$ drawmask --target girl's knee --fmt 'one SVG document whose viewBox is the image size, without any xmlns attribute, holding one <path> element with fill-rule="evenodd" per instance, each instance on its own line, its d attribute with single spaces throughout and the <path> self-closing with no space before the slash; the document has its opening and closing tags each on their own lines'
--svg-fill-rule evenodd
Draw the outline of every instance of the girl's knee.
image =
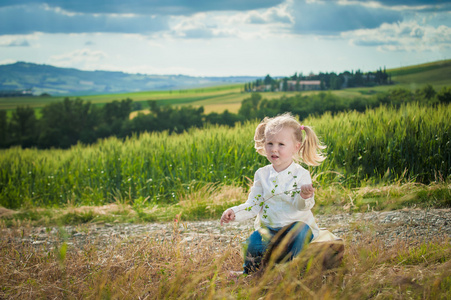
<svg viewBox="0 0 451 300">
<path fill-rule="evenodd" d="M 266 248 L 266 244 L 263 239 L 261 234 L 257 231 L 254 231 L 248 239 L 247 252 L 249 255 L 254 256 L 261 255 L 264 251 Z"/>
<path fill-rule="evenodd" d="M 303 224 L 295 225 L 300 227 L 297 229 L 295 238 L 293 242 L 292 249 L 293 256 L 296 256 L 303 248 L 306 244 L 310 243 L 313 238 L 313 234 L 312 231 L 308 225 L 301 222 L 297 222 Z"/>
</svg>

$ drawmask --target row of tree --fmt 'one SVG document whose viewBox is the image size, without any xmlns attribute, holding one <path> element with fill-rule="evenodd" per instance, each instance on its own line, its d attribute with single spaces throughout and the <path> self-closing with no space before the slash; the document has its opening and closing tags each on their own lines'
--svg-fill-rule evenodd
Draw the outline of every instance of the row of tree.
<svg viewBox="0 0 451 300">
<path fill-rule="evenodd" d="M 311 115 L 321 115 L 326 112 L 330 112 L 333 114 L 344 111 L 357 111 L 362 112 L 369 108 L 374 108 L 383 105 L 392 105 L 398 108 L 402 103 L 414 102 L 418 102 L 429 105 L 440 103 L 447 103 L 451 102 L 451 88 L 444 88 L 437 93 L 431 85 L 426 85 L 425 87 L 414 92 L 401 88 L 392 90 L 386 93 L 377 94 L 371 97 L 364 97 L 346 98 L 337 96 L 329 92 L 321 92 L 317 94 L 306 96 L 298 93 L 290 97 L 284 96 L 280 99 L 267 100 L 262 98 L 261 94 L 255 92 L 248 98 L 244 100 L 238 113 L 246 119 L 261 119 L 267 116 L 274 116 L 284 112 L 289 111 L 298 116 L 301 120 Z"/>
<path fill-rule="evenodd" d="M 5 110 L 0 112 L 0 147 L 5 148 L 12 146 L 47 148 L 67 148 L 79 142 L 86 144 L 94 143 L 98 139 L 114 136 L 121 138 L 144 132 L 161 131 L 167 130 L 172 133 L 180 133 L 192 127 L 201 127 L 208 123 L 232 126 L 236 123 L 254 119 L 261 119 L 266 116 L 272 116 L 289 111 L 298 116 L 301 120 L 313 114 L 320 115 L 326 112 L 335 113 L 350 110 L 362 111 L 382 105 L 392 105 L 397 106 L 407 102 L 419 102 L 430 105 L 437 103 L 451 103 L 451 88 L 446 87 L 437 93 L 432 86 L 428 85 L 414 92 L 404 89 L 396 89 L 367 98 L 357 98 L 351 99 L 343 98 L 324 92 L 309 96 L 295 95 L 272 100 L 263 99 L 261 94 L 255 93 L 243 101 L 238 114 L 227 112 L 205 114 L 203 107 L 196 108 L 189 106 L 176 107 L 159 105 L 157 101 L 148 101 L 150 113 L 146 114 L 140 113 L 130 120 L 130 114 L 134 108 L 141 107 L 130 99 L 108 103 L 102 106 L 97 106 L 79 99 L 72 100 L 68 98 L 61 102 L 49 104 L 42 109 L 40 119 L 36 117 L 34 109 L 27 107 L 17 107 L 9 119 Z"/>
<path fill-rule="evenodd" d="M 289 91 L 293 88 L 287 83 L 290 81 L 295 81 L 294 90 L 299 91 L 304 90 L 300 81 L 320 81 L 319 90 L 336 90 L 344 88 L 357 87 L 367 87 L 371 86 L 392 84 L 391 75 L 387 73 L 385 68 L 382 70 L 381 68 L 375 72 L 364 73 L 359 70 L 351 72 L 347 71 L 337 74 L 333 72 L 327 73 L 311 74 L 305 77 L 301 72 L 298 76 L 297 72 L 292 76 L 281 78 L 273 78 L 268 74 L 264 79 L 260 79 L 244 84 L 244 90 L 248 92 L 257 91 Z"/>
<path fill-rule="evenodd" d="M 61 102 L 48 104 L 41 111 L 41 117 L 37 119 L 34 108 L 18 106 L 9 119 L 5 110 L 0 111 L 0 148 L 7 148 L 13 146 L 48 148 L 67 148 L 79 142 L 86 144 L 94 143 L 98 139 L 114 136 L 124 138 L 136 133 L 167 130 L 171 132 L 180 133 L 192 127 L 200 127 L 207 123 L 233 126 L 237 122 L 244 120 L 237 115 L 226 111 L 221 114 L 216 113 L 204 114 L 203 107 L 195 108 L 189 106 L 177 107 L 158 105 L 156 101 L 149 101 L 150 114 L 140 114 L 131 119 L 129 117 L 133 109 L 142 106 L 130 99 L 108 103 L 102 106 L 97 106 L 78 98 L 73 100 L 66 98 Z"/>
</svg>

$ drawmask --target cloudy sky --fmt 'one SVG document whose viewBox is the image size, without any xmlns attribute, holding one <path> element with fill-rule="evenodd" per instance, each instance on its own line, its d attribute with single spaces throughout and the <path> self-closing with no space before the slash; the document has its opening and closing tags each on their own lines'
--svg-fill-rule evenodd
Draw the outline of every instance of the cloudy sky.
<svg viewBox="0 0 451 300">
<path fill-rule="evenodd" d="M 163 74 L 180 74 L 196 76 L 237 76 L 241 75 L 264 76 L 287 76 L 296 73 L 339 72 L 355 70 L 370 71 L 383 67 L 391 68 L 451 58 L 451 0 L 251 0 L 0 0 L 0 65 L 22 61 L 88 70 L 124 71 L 130 73 Z"/>
</svg>

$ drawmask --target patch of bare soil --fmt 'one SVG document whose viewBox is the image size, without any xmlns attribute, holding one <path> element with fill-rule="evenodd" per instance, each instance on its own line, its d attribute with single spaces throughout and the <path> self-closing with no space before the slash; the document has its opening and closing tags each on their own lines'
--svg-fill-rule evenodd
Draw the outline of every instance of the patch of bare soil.
<svg viewBox="0 0 451 300">
<path fill-rule="evenodd" d="M 130 214 L 136 214 L 136 213 L 132 208 L 130 205 L 119 205 L 115 203 L 110 204 L 101 206 L 83 206 L 71 208 L 68 209 L 68 211 L 73 211 L 79 213 L 86 213 L 91 211 L 95 214 L 100 215 L 104 215 L 109 214 L 120 211 L 126 211 Z"/>
</svg>

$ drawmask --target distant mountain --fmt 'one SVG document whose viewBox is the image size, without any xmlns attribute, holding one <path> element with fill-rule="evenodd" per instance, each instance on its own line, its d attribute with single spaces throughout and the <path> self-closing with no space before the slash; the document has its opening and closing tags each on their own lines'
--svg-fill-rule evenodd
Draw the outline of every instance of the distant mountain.
<svg viewBox="0 0 451 300">
<path fill-rule="evenodd" d="M 114 93 L 133 92 L 156 90 L 163 90 L 193 88 L 224 84 L 242 83 L 256 80 L 258 77 L 247 76 L 227 77 L 196 77 L 181 75 L 158 75 L 130 74 L 121 72 L 99 71 L 86 71 L 70 68 L 60 68 L 48 65 L 41 65 L 32 63 L 20 62 L 7 65 L 0 65 L 0 91 L 31 89 L 34 95 L 39 95 L 43 93 L 48 93 L 52 95 L 85 95 Z"/>
</svg>

